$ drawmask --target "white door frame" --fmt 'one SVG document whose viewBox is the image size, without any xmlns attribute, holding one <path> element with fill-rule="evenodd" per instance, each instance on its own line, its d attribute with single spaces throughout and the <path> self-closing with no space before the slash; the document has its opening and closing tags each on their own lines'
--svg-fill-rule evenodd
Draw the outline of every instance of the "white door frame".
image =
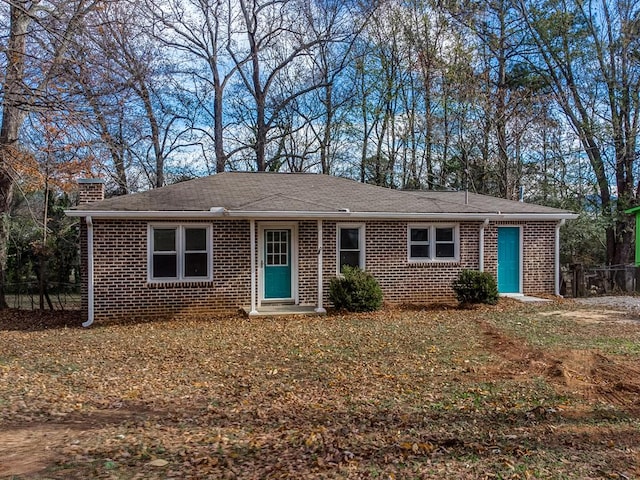
<svg viewBox="0 0 640 480">
<path fill-rule="evenodd" d="M 294 304 L 299 304 L 298 286 L 298 222 L 277 222 L 260 222 L 258 226 L 258 300 L 258 308 L 265 302 L 289 302 L 293 301 Z M 291 298 L 285 299 L 264 299 L 264 262 L 265 238 L 264 231 L 270 229 L 289 229 L 291 232 L 290 238 L 291 250 Z"/>
</svg>

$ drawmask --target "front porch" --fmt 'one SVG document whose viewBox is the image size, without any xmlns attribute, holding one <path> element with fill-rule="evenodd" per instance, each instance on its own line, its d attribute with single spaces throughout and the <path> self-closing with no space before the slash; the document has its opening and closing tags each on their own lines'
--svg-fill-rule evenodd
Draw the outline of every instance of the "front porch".
<svg viewBox="0 0 640 480">
<path fill-rule="evenodd" d="M 323 304 L 323 220 L 303 221 L 283 221 L 250 219 L 250 306 L 245 305 L 249 298 L 244 300 L 241 309 L 248 317 L 258 317 L 290 315 L 316 315 L 326 313 Z"/>
</svg>

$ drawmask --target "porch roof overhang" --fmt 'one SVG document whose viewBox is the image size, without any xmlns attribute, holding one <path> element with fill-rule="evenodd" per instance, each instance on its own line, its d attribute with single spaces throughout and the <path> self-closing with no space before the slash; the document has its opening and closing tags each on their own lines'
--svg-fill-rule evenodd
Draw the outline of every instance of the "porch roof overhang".
<svg viewBox="0 0 640 480">
<path fill-rule="evenodd" d="M 567 212 L 549 213 L 521 213 L 489 212 L 455 213 L 439 212 L 435 213 L 421 212 L 379 212 L 369 211 L 365 212 L 347 211 L 283 211 L 251 210 L 229 210 L 219 207 L 213 207 L 207 211 L 135 211 L 81 210 L 77 209 L 64 211 L 68 216 L 77 217 L 87 217 L 107 219 L 156 220 L 198 220 L 228 218 L 238 219 L 301 220 L 397 220 L 420 221 L 486 221 L 554 221 L 574 219 L 579 215 Z"/>
</svg>

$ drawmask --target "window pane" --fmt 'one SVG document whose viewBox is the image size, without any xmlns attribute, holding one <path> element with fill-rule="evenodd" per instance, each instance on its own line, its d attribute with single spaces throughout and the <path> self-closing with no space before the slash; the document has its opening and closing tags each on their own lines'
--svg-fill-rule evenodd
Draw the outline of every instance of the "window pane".
<svg viewBox="0 0 640 480">
<path fill-rule="evenodd" d="M 453 235 L 453 228 L 436 228 L 436 241 L 452 241 L 454 240 Z"/>
<path fill-rule="evenodd" d="M 153 255 L 152 278 L 177 278 L 177 255 Z"/>
<path fill-rule="evenodd" d="M 360 251 L 342 251 L 340 254 L 340 272 L 344 266 L 360 267 L 359 261 L 360 259 Z"/>
<path fill-rule="evenodd" d="M 355 250 L 359 249 L 359 228 L 340 228 L 340 249 L 346 249 Z"/>
<path fill-rule="evenodd" d="M 425 245 L 411 245 L 411 250 L 410 254 L 411 258 L 429 258 L 429 245 L 427 244 Z"/>
<path fill-rule="evenodd" d="M 185 242 L 187 251 L 207 251 L 207 232 L 206 228 L 186 228 L 185 231 Z"/>
<path fill-rule="evenodd" d="M 207 277 L 208 273 L 207 264 L 207 253 L 186 253 L 184 258 L 185 260 L 184 268 L 185 270 L 185 277 Z"/>
<path fill-rule="evenodd" d="M 411 230 L 411 241 L 427 241 L 429 240 L 428 229 L 414 228 L 412 229 Z"/>
<path fill-rule="evenodd" d="M 441 258 L 453 258 L 455 255 L 454 243 L 448 243 L 446 244 L 436 244 L 436 257 Z"/>
<path fill-rule="evenodd" d="M 173 228 L 169 229 L 157 228 L 153 228 L 153 242 L 154 252 L 167 251 L 174 251 L 177 249 L 175 247 L 176 229 Z"/>
</svg>

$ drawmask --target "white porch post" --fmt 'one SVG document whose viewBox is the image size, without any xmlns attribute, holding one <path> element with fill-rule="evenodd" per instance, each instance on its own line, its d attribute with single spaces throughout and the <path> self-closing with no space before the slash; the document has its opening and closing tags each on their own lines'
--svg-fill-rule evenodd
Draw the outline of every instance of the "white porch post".
<svg viewBox="0 0 640 480">
<path fill-rule="evenodd" d="M 317 224 L 318 241 L 317 252 L 317 306 L 314 311 L 319 314 L 325 314 L 326 311 L 323 307 L 323 221 L 318 219 Z"/>
<path fill-rule="evenodd" d="M 256 224 L 254 219 L 250 219 L 250 237 L 251 273 L 251 309 L 249 313 L 250 317 L 251 316 L 259 315 L 256 306 Z"/>
<path fill-rule="evenodd" d="M 489 223 L 489 219 L 485 219 L 480 228 L 479 233 L 479 271 L 482 272 L 484 271 L 484 262 L 485 240 L 485 229 Z"/>
<path fill-rule="evenodd" d="M 560 229 L 563 224 L 564 226 L 565 220 L 563 219 L 556 224 L 555 233 L 555 271 L 555 295 L 560 296 L 561 279 L 560 264 Z"/>
</svg>

